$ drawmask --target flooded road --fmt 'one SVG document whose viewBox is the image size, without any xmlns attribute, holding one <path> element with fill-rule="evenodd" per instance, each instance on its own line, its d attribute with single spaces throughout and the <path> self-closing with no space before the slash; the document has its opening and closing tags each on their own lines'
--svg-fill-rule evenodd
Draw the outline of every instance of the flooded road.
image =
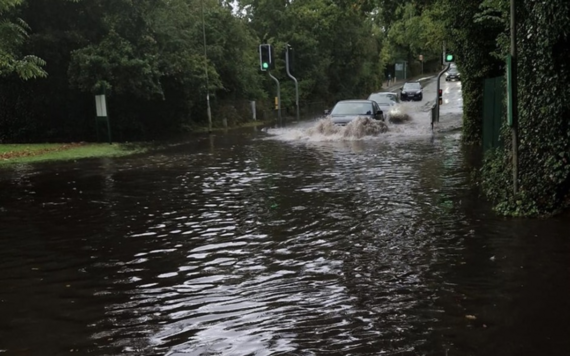
<svg viewBox="0 0 570 356">
<path fill-rule="evenodd" d="M 249 129 L 206 137 L 150 155 L 18 167 L 0 170 L 0 355 L 502 355 L 570 355 L 569 323 L 570 315 L 570 224 L 562 218 L 547 220 L 510 220 L 496 217 L 469 185 L 472 156 L 460 148 L 460 133 L 431 134 L 421 103 L 408 103 L 415 114 L 415 122 L 379 137 L 354 140 L 306 134 L 312 123 L 263 130 Z M 458 90 L 459 83 L 445 83 L 447 90 Z M 458 120 L 449 109 L 447 120 Z"/>
</svg>

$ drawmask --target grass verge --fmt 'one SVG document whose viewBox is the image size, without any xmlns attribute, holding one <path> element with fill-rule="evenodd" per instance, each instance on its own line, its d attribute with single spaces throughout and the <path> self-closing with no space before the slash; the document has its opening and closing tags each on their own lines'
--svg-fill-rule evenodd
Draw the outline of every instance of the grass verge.
<svg viewBox="0 0 570 356">
<path fill-rule="evenodd" d="M 129 144 L 87 143 L 71 143 L 69 144 L 8 144 L 0 145 L 0 166 L 4 166 L 17 163 L 28 163 L 59 160 L 71 160 L 96 157 L 112 157 L 123 156 L 143 152 L 147 149 L 142 146 Z"/>
<path fill-rule="evenodd" d="M 159 149 L 165 145 L 138 144 L 128 143 L 130 144 L 86 143 L 78 143 L 56 144 L 0 144 L 0 167 L 20 163 L 31 163 L 49 161 L 61 161 L 100 157 L 113 157 L 124 156 Z M 273 122 L 274 120 L 249 121 L 236 126 L 226 127 L 213 127 L 211 132 L 216 132 L 263 125 Z M 193 133 L 207 133 L 209 128 L 196 126 L 189 130 Z"/>
</svg>

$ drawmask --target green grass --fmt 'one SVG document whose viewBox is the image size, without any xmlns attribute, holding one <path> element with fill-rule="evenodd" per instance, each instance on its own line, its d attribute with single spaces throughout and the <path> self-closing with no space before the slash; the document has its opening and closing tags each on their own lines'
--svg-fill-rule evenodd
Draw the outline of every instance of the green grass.
<svg viewBox="0 0 570 356">
<path fill-rule="evenodd" d="M 61 143 L 57 144 L 0 144 L 0 166 L 7 166 L 12 164 L 31 163 L 49 161 L 66 161 L 86 158 L 105 157 L 114 157 L 123 156 L 164 148 L 163 145 L 154 145 L 142 143 L 138 144 L 133 143 L 125 144 L 92 143 L 78 144 L 68 144 Z M 251 121 L 227 128 L 229 130 L 240 128 L 251 127 L 270 123 L 274 120 L 258 121 Z M 203 133 L 208 132 L 208 127 L 193 127 L 191 131 L 195 133 Z M 213 127 L 212 132 L 225 131 L 224 127 Z"/>
<path fill-rule="evenodd" d="M 28 163 L 60 160 L 58 161 L 72 160 L 97 157 L 112 157 L 123 156 L 146 151 L 144 146 L 100 143 L 94 144 L 86 144 L 68 147 L 64 144 L 12 144 L 0 145 L 0 166 L 8 165 L 18 163 Z"/>
<path fill-rule="evenodd" d="M 34 151 L 45 149 L 50 149 L 49 148 L 61 146 L 61 144 L 2 144 L 4 145 L 0 145 L 0 154 L 2 154 L 16 151 L 16 152 L 25 150 Z"/>
</svg>

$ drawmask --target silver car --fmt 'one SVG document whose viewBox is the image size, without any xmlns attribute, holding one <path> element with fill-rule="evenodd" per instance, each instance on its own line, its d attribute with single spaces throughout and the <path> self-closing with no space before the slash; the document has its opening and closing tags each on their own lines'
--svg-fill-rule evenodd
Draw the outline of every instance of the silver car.
<svg viewBox="0 0 570 356">
<path fill-rule="evenodd" d="M 396 108 L 398 104 L 393 100 L 392 99 L 390 95 L 385 95 L 386 93 L 374 93 L 369 96 L 369 100 L 373 100 L 377 103 L 384 114 L 384 118 L 388 121 L 390 117 L 390 113 Z"/>
<path fill-rule="evenodd" d="M 336 125 L 345 126 L 353 120 L 359 117 L 366 117 L 371 119 L 384 121 L 384 114 L 381 108 L 375 101 L 369 100 L 344 100 L 336 103 L 329 115 L 330 115 L 332 122 Z"/>
<path fill-rule="evenodd" d="M 399 96 L 398 98 L 398 93 L 394 92 L 378 92 L 371 94 L 368 98 L 368 100 L 374 100 L 378 102 L 381 98 L 386 97 L 395 102 L 395 103 L 399 103 L 400 101 Z"/>
</svg>

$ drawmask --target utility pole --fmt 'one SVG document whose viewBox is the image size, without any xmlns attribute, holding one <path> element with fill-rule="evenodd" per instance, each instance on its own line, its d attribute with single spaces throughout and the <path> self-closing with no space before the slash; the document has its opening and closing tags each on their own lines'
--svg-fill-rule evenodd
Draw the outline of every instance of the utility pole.
<svg viewBox="0 0 570 356">
<path fill-rule="evenodd" d="M 515 0 L 510 0 L 510 69 L 510 73 L 508 73 L 508 78 L 510 82 L 508 86 L 509 104 L 509 122 L 511 127 L 512 141 L 512 154 L 513 176 L 513 191 L 515 195 L 518 190 L 518 121 L 517 76 L 517 58 L 516 33 Z"/>
<path fill-rule="evenodd" d="M 205 27 L 204 12 L 204 2 L 205 1 L 201 0 L 202 20 L 203 43 L 204 45 L 204 61 L 206 80 L 206 93 L 207 91 L 206 98 L 207 104 L 208 126 L 208 132 L 211 133 L 212 131 L 212 121 L 210 104 L 209 87 L 208 59 L 207 54 L 207 47 Z"/>
</svg>

